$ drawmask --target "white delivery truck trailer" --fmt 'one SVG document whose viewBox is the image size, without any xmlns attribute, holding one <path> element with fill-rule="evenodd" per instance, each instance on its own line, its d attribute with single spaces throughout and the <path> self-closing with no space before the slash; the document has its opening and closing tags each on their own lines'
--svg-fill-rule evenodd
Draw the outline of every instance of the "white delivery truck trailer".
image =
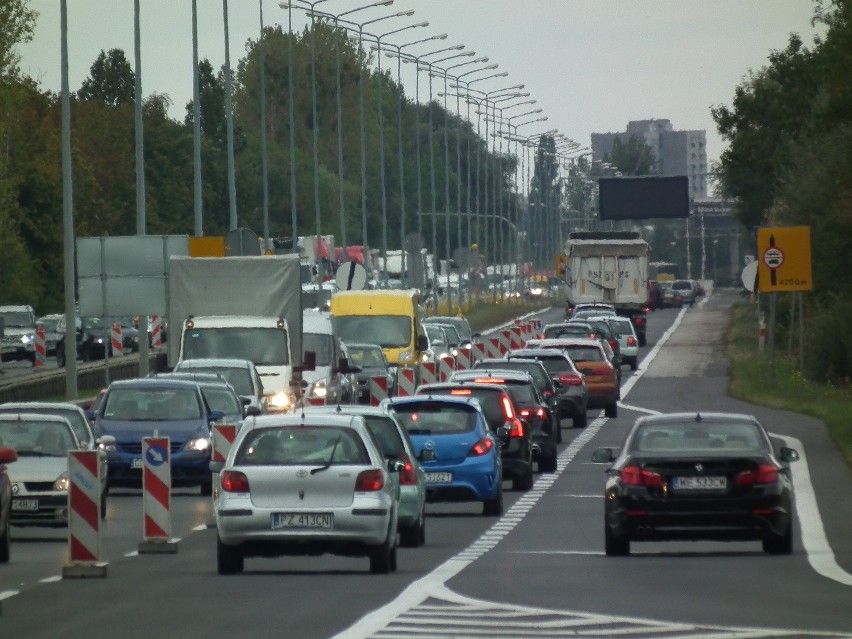
<svg viewBox="0 0 852 639">
<path fill-rule="evenodd" d="M 170 336 L 175 336 L 168 340 L 168 364 L 172 367 L 180 360 L 204 358 L 235 358 L 252 360 L 260 374 L 270 410 L 287 410 L 292 407 L 299 393 L 299 373 L 302 367 L 302 312 L 299 255 L 293 254 L 273 256 L 246 256 L 203 258 L 171 257 L 169 267 L 169 303 L 168 316 Z"/>
<path fill-rule="evenodd" d="M 648 294 L 648 266 L 650 247 L 638 232 L 589 232 L 571 232 L 565 243 L 566 269 L 566 280 L 568 287 L 568 309 L 579 303 L 606 303 L 614 306 L 617 313 L 630 318 L 634 325 L 641 346 L 645 344 Z"/>
</svg>

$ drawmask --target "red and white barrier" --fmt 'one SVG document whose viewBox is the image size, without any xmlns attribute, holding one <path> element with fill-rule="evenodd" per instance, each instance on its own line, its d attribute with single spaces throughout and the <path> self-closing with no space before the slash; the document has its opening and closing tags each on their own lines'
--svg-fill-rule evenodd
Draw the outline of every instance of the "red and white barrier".
<svg viewBox="0 0 852 639">
<path fill-rule="evenodd" d="M 473 342 L 471 352 L 471 364 L 475 363 L 476 361 L 483 360 L 488 358 L 488 346 L 487 342 L 478 342 Z"/>
<path fill-rule="evenodd" d="M 435 384 L 438 380 L 437 364 L 434 362 L 421 362 L 419 367 L 420 373 L 420 385 L 430 384 Z"/>
<path fill-rule="evenodd" d="M 500 348 L 501 356 L 505 356 L 511 349 L 511 341 L 512 331 L 508 329 L 500 330 Z"/>
<path fill-rule="evenodd" d="M 524 343 L 522 336 L 522 328 L 519 326 L 513 326 L 510 330 L 510 350 L 517 350 L 523 348 Z"/>
<path fill-rule="evenodd" d="M 166 437 L 144 437 L 142 441 L 143 487 L 143 541 L 139 547 L 139 552 L 177 552 L 177 544 L 171 542 L 171 519 L 170 515 L 171 499 L 171 466 L 170 439 Z"/>
<path fill-rule="evenodd" d="M 388 385 L 387 378 L 383 375 L 370 378 L 370 406 L 378 406 L 382 401 L 388 397 Z"/>
<path fill-rule="evenodd" d="M 224 462 L 228 455 L 235 439 L 237 432 L 237 426 L 232 424 L 214 424 L 212 431 L 212 461 L 219 461 Z"/>
<path fill-rule="evenodd" d="M 151 318 L 151 328 L 152 342 L 151 344 L 153 348 L 162 348 L 162 318 L 154 314 Z"/>
<path fill-rule="evenodd" d="M 458 351 L 458 355 L 456 355 L 456 370 L 469 370 L 472 366 L 472 349 L 460 348 Z"/>
<path fill-rule="evenodd" d="M 44 326 L 40 324 L 37 325 L 35 330 L 34 345 L 35 354 L 34 367 L 44 367 L 46 363 L 46 338 Z"/>
<path fill-rule="evenodd" d="M 447 382 L 455 370 L 455 358 L 452 356 L 444 356 L 439 359 L 438 366 L 438 376 L 439 382 Z"/>
<path fill-rule="evenodd" d="M 398 368 L 397 387 L 397 396 L 403 397 L 414 396 L 416 389 L 416 370 L 413 368 Z"/>
<path fill-rule="evenodd" d="M 496 358 L 501 358 L 502 354 L 500 346 L 500 338 L 488 338 L 486 345 L 486 350 L 487 358 L 491 359 Z"/>
<path fill-rule="evenodd" d="M 69 502 L 69 513 L 68 534 L 70 549 L 70 564 L 92 564 L 99 561 L 101 550 L 100 530 L 101 512 L 101 483 L 99 473 L 101 466 L 99 462 L 99 451 L 92 450 L 68 452 Z M 67 569 L 74 568 L 69 565 Z"/>
<path fill-rule="evenodd" d="M 122 328 L 120 322 L 112 323 L 111 332 L 111 343 L 113 356 L 123 356 L 123 339 Z"/>
</svg>

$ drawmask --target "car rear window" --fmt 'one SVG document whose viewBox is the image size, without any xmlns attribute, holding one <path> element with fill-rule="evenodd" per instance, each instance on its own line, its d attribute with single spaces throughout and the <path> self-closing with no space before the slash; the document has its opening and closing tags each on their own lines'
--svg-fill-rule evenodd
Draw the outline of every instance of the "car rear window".
<svg viewBox="0 0 852 639">
<path fill-rule="evenodd" d="M 604 361 L 603 353 L 599 348 L 579 346 L 569 346 L 564 348 L 574 361 L 582 361 L 586 362 L 593 361 Z"/>
<path fill-rule="evenodd" d="M 547 327 L 544 332 L 544 338 L 546 339 L 566 337 L 588 336 L 589 331 L 586 327 L 580 326 L 558 326 L 554 327 Z"/>
<path fill-rule="evenodd" d="M 399 459 L 405 454 L 404 446 L 396 424 L 390 416 L 370 415 L 365 415 L 364 418 L 368 428 L 373 435 L 384 457 Z"/>
<path fill-rule="evenodd" d="M 241 444 L 235 459 L 235 465 L 259 466 L 264 465 L 370 465 L 369 454 L 358 432 L 351 428 L 324 426 L 299 426 L 259 429 L 249 433 Z"/>
<path fill-rule="evenodd" d="M 764 452 L 765 442 L 755 425 L 746 423 L 735 423 L 713 424 L 708 427 L 694 422 L 679 424 L 657 424 L 641 427 L 634 437 L 632 446 L 634 450 L 641 452 L 741 452 L 745 453 Z"/>
<path fill-rule="evenodd" d="M 407 402 L 403 404 L 393 406 L 396 414 L 410 435 L 419 435 L 440 434 L 445 435 L 471 433 L 475 427 L 477 413 L 475 407 L 461 404 L 453 404 L 437 401 L 424 401 L 422 402 Z"/>
<path fill-rule="evenodd" d="M 627 321 L 613 321 L 611 324 L 614 332 L 618 335 L 632 335 L 633 333 L 632 325 L 629 320 Z"/>
</svg>

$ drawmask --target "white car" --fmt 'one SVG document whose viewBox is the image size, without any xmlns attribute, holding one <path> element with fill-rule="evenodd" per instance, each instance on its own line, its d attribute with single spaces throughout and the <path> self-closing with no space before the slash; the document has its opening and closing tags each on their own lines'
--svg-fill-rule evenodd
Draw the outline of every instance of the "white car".
<svg viewBox="0 0 852 639">
<path fill-rule="evenodd" d="M 305 413 L 270 415 L 248 418 L 224 462 L 210 462 L 210 471 L 219 474 L 219 490 L 214 506 L 217 529 L 217 562 L 220 575 L 242 572 L 245 557 L 331 554 L 369 557 L 370 573 L 387 573 L 396 569 L 396 548 L 398 509 L 394 482 L 389 474 L 404 469 L 402 462 L 385 460 L 362 416 Z"/>
<path fill-rule="evenodd" d="M 639 340 L 632 322 L 628 317 L 614 316 L 606 318 L 612 327 L 615 334 L 619 342 L 622 361 L 623 364 L 628 364 L 633 371 L 637 370 L 638 366 Z"/>
<path fill-rule="evenodd" d="M 0 415 L 0 445 L 15 449 L 18 458 L 15 466 L 8 471 L 12 487 L 11 524 L 19 526 L 65 527 L 68 523 L 68 493 L 69 487 L 68 464 L 68 451 L 82 448 L 68 420 L 60 416 L 24 413 Z M 106 473 L 101 471 L 101 518 L 105 517 Z"/>
</svg>

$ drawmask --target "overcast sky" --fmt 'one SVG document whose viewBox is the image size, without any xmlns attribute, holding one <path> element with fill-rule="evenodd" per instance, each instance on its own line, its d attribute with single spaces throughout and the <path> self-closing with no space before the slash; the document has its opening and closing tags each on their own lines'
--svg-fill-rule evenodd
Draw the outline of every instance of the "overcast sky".
<svg viewBox="0 0 852 639">
<path fill-rule="evenodd" d="M 554 128 L 588 147 L 591 132 L 623 131 L 630 120 L 669 119 L 676 130 L 707 130 L 709 161 L 716 161 L 724 147 L 710 115 L 711 105 L 730 104 L 735 88 L 750 71 L 763 67 L 771 50 L 785 47 L 791 32 L 798 32 L 809 45 L 816 31 L 810 24 L 814 4 L 807 0 L 397 0 L 392 6 L 366 9 L 347 17 L 360 22 L 414 8 L 414 16 L 392 18 L 369 25 L 365 30 L 380 34 L 426 20 L 431 24 L 387 37 L 388 42 L 403 44 L 446 32 L 448 39 L 407 47 L 407 51 L 417 55 L 461 43 L 500 68 L 467 76 L 467 80 L 506 70 L 509 76 L 481 81 L 474 86 L 486 91 L 522 83 L 538 103 L 513 109 L 512 115 L 541 107 L 548 120 L 523 127 L 522 133 L 531 134 Z M 142 93 L 168 94 L 173 102 L 172 116 L 180 119 L 192 94 L 191 0 L 141 0 Z M 101 49 L 121 48 L 133 64 L 133 0 L 68 0 L 70 89 L 77 91 Z M 20 47 L 22 71 L 37 80 L 43 89 L 60 90 L 60 2 L 56 0 L 29 0 L 39 15 L 33 41 Z M 244 54 L 246 40 L 258 37 L 262 1 L 264 24 L 287 24 L 287 12 L 277 0 L 228 0 L 231 66 Z M 199 0 L 199 57 L 207 57 L 217 69 L 225 60 L 223 0 Z M 336 14 L 369 4 L 375 0 L 327 0 L 316 8 Z M 305 13 L 293 10 L 294 29 L 305 25 Z M 403 81 L 410 96 L 414 93 L 413 75 L 404 73 Z M 477 67 L 470 64 L 453 71 L 458 74 Z M 396 69 L 394 61 L 382 62 Z"/>
</svg>

